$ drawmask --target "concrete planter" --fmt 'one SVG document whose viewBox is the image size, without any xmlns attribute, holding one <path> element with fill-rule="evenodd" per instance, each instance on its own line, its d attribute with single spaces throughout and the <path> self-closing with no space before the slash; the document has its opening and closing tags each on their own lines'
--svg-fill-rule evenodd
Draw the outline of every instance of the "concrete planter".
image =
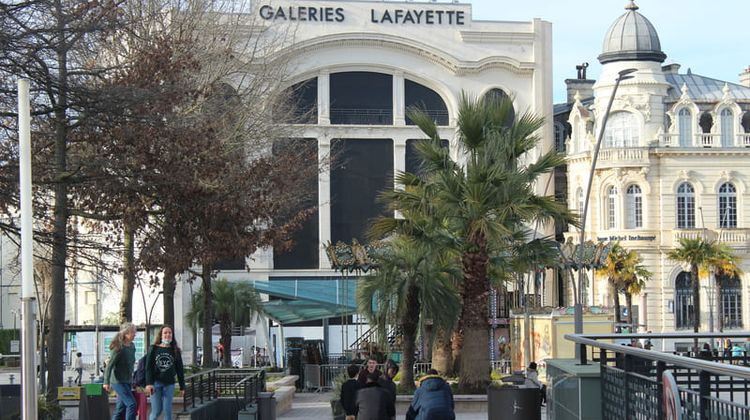
<svg viewBox="0 0 750 420">
<path fill-rule="evenodd" d="M 488 420 L 541 420 L 541 405 L 540 392 L 538 388 L 521 388 L 514 386 L 507 386 L 505 387 L 489 387 L 487 393 L 488 415 Z"/>
</svg>

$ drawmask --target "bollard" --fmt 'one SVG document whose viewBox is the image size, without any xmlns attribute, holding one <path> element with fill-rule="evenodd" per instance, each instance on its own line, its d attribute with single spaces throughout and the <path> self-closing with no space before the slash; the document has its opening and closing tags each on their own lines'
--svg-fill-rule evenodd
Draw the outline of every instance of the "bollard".
<svg viewBox="0 0 750 420">
<path fill-rule="evenodd" d="M 91 373 L 90 376 L 90 383 L 94 383 L 95 379 L 95 374 Z"/>
<path fill-rule="evenodd" d="M 14 380 L 15 378 L 14 374 L 10 374 L 10 384 L 12 385 L 14 384 Z"/>
<path fill-rule="evenodd" d="M 68 387 L 72 387 L 73 379 L 72 375 L 71 377 L 70 375 L 68 378 Z"/>
</svg>

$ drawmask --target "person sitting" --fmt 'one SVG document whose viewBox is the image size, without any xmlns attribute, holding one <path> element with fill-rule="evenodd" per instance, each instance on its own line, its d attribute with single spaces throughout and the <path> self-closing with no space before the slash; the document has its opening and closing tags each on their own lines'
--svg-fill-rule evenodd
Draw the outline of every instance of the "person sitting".
<svg viewBox="0 0 750 420">
<path fill-rule="evenodd" d="M 367 374 L 367 382 L 365 386 L 357 391 L 356 402 L 356 420 L 386 420 L 395 418 L 395 406 L 392 402 L 389 393 L 377 383 L 380 376 L 378 371 Z"/>
<path fill-rule="evenodd" d="M 546 385 L 541 383 L 538 377 L 537 364 L 533 361 L 529 363 L 526 374 L 526 379 L 524 383 L 524 388 L 538 388 L 540 391 L 540 401 L 542 406 L 544 406 L 546 402 Z"/>
<path fill-rule="evenodd" d="M 359 372 L 359 367 L 353 364 L 347 367 L 348 380 L 342 384 L 341 391 L 340 400 L 346 416 L 346 420 L 354 420 L 357 414 L 356 399 L 357 391 L 361 388 L 359 383 L 356 378 L 356 377 Z"/>
<path fill-rule="evenodd" d="M 406 414 L 406 420 L 455 420 L 453 395 L 450 387 L 444 379 L 438 375 L 437 370 L 431 369 L 427 371 L 427 375 L 421 379 L 419 388 L 416 391 Z"/>
</svg>

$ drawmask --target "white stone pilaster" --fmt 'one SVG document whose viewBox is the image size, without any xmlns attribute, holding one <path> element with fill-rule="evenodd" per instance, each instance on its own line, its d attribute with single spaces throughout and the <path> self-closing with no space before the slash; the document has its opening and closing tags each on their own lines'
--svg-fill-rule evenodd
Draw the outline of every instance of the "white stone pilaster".
<svg viewBox="0 0 750 420">
<path fill-rule="evenodd" d="M 331 268 L 330 262 L 327 257 L 323 245 L 331 241 L 331 205 L 330 182 L 330 157 L 331 147 L 330 138 L 323 134 L 318 140 L 318 161 L 324 169 L 319 172 L 318 179 L 318 196 L 319 238 L 319 266 L 322 270 Z"/>
<path fill-rule="evenodd" d="M 330 125 L 330 71 L 324 70 L 318 74 L 317 93 L 318 121 L 319 125 Z"/>
<path fill-rule="evenodd" d="M 395 126 L 405 126 L 405 97 L 404 93 L 405 85 L 404 76 L 403 72 L 398 71 L 393 74 L 393 101 L 394 123 Z"/>
</svg>

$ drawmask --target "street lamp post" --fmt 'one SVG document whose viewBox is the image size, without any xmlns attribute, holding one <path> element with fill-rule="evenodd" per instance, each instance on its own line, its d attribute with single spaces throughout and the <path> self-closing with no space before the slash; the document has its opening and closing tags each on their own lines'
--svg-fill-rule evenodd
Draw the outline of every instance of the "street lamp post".
<svg viewBox="0 0 750 420">
<path fill-rule="evenodd" d="M 584 269 L 582 265 L 584 257 L 585 229 L 591 190 L 599 152 L 606 126 L 619 84 L 623 81 L 635 77 L 632 75 L 637 69 L 632 68 L 622 70 L 618 73 L 609 102 L 603 117 L 601 126 L 593 154 L 584 203 L 581 221 L 579 245 L 577 294 L 576 298 L 574 316 L 574 332 L 577 334 L 583 334 L 583 314 L 582 305 L 583 293 L 582 288 L 584 281 Z M 585 346 L 581 344 L 575 347 L 576 354 L 576 358 L 580 360 L 585 364 Z"/>
</svg>

